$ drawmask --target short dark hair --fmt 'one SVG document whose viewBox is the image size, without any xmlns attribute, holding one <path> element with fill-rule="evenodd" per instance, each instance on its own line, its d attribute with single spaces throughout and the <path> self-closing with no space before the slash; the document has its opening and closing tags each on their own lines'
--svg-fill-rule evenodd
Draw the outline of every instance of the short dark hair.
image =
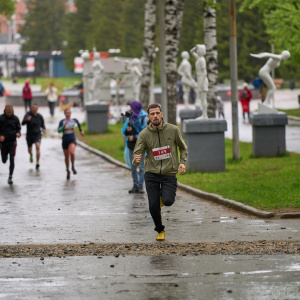
<svg viewBox="0 0 300 300">
<path fill-rule="evenodd" d="M 152 103 L 154 104 L 150 104 L 147 109 L 147 113 L 149 114 L 150 109 L 157 108 L 161 109 L 159 110 L 162 111 L 161 106 L 161 105 L 157 103 Z"/>
</svg>

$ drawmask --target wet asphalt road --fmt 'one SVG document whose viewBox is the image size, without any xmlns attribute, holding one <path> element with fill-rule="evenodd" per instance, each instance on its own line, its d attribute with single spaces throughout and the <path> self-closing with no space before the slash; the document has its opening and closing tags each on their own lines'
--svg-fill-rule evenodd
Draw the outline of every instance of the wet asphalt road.
<svg viewBox="0 0 300 300">
<path fill-rule="evenodd" d="M 78 146 L 76 150 L 76 161 L 77 175 L 71 175 L 70 181 L 66 180 L 66 173 L 60 139 L 42 139 L 40 170 L 35 171 L 35 164 L 30 164 L 24 137 L 18 141 L 14 179 L 14 184 L 10 187 L 7 182 L 8 165 L 0 165 L 1 213 L 1 229 L 0 244 L 5 245 L 20 243 L 25 244 L 80 243 L 99 242 L 151 242 L 155 241 L 156 234 L 153 230 L 153 223 L 148 210 L 146 195 L 128 194 L 128 190 L 132 184 L 131 173 L 108 163 L 99 157 L 82 149 Z M 162 209 L 164 223 L 166 227 L 168 241 L 176 242 L 226 241 L 235 239 L 251 241 L 259 239 L 291 239 L 296 240 L 300 239 L 299 229 L 300 225 L 298 220 L 262 220 L 250 217 L 206 201 L 201 201 L 197 198 L 186 193 L 178 191 L 177 196 L 177 201 L 171 208 L 166 207 Z"/>
<path fill-rule="evenodd" d="M 187 256 L 163 254 L 162 255 L 124 256 L 85 256 L 32 258 L 0 258 L 0 299 L 300 299 L 300 261 L 298 255 L 213 255 Z M 0 245 L 107 243 L 155 243 L 155 234 L 145 195 L 129 195 L 128 190 L 132 184 L 130 173 L 106 162 L 100 158 L 78 147 L 76 151 L 76 159 L 77 175 L 71 175 L 71 180 L 67 181 L 60 139 L 55 137 L 54 131 L 62 114 L 58 112 L 55 121 L 46 117 L 50 135 L 55 138 L 44 138 L 42 144 L 41 168 L 38 172 L 29 161 L 24 135 L 18 142 L 14 180 L 14 186 L 7 185 L 8 165 L 0 164 L 0 189 L 1 193 L 0 208 Z M 299 220 L 261 220 L 228 209 L 179 191 L 177 195 L 176 203 L 170 208 L 163 208 L 163 218 L 167 233 L 166 240 L 170 242 L 207 242 L 236 240 L 245 241 L 270 240 L 300 240 L 299 231 L 300 227 Z"/>
</svg>

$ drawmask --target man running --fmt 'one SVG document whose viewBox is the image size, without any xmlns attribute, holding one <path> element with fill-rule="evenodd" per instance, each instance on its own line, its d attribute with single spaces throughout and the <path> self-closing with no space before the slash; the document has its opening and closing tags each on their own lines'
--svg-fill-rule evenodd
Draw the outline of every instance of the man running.
<svg viewBox="0 0 300 300">
<path fill-rule="evenodd" d="M 163 120 L 163 113 L 159 104 L 150 104 L 147 109 L 148 117 L 147 128 L 140 133 L 137 140 L 133 155 L 133 164 L 138 166 L 145 152 L 147 153 L 145 159 L 145 184 L 148 195 L 149 209 L 155 225 L 155 230 L 158 234 L 156 239 L 160 241 L 165 239 L 166 234 L 164 230 L 165 227 L 162 223 L 161 210 L 161 206 L 171 206 L 175 201 L 177 186 L 177 180 L 176 175 L 181 168 L 180 174 L 184 174 L 186 170 L 185 165 L 187 157 L 187 147 L 183 140 L 180 132 L 177 126 L 168 123 Z M 178 147 L 180 152 L 180 163 L 178 157 Z"/>
<path fill-rule="evenodd" d="M 62 146 L 65 158 L 65 162 L 67 174 L 67 180 L 71 179 L 70 178 L 69 163 L 69 158 L 71 159 L 72 167 L 72 171 L 74 175 L 78 173 L 77 172 L 75 168 L 75 155 L 76 139 L 74 131 L 76 125 L 76 123 L 78 127 L 81 135 L 85 135 L 81 128 L 80 124 L 77 119 L 71 119 L 71 110 L 67 108 L 64 112 L 66 118 L 60 121 L 59 125 L 58 130 L 59 133 L 63 132 L 62 142 Z"/>
<path fill-rule="evenodd" d="M 20 122 L 18 117 L 14 115 L 14 111 L 13 106 L 9 104 L 5 106 L 4 114 L 0 115 L 0 145 L 2 161 L 5 164 L 8 158 L 8 154 L 10 156 L 10 160 L 9 173 L 8 184 L 13 184 L 13 180 L 12 180 L 15 163 L 14 165 L 14 158 L 16 151 L 16 144 L 17 146 L 16 138 L 19 138 L 21 135 L 21 127 Z"/>
<path fill-rule="evenodd" d="M 38 113 L 38 106 L 37 104 L 33 104 L 31 108 L 31 111 L 27 112 L 22 122 L 22 125 L 27 125 L 27 132 L 26 139 L 28 147 L 28 152 L 30 156 L 30 162 L 33 163 L 33 160 L 32 145 L 35 144 L 36 150 L 36 170 L 38 170 L 40 166 L 39 162 L 40 156 L 40 148 L 42 136 L 41 133 L 41 129 L 46 134 L 46 130 L 43 116 L 42 115 Z"/>
</svg>

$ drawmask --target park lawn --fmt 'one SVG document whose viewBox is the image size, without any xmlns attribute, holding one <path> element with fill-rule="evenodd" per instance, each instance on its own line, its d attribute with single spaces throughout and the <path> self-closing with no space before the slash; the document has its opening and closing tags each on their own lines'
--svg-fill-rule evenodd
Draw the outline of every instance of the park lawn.
<svg viewBox="0 0 300 300">
<path fill-rule="evenodd" d="M 291 210 L 295 208 L 300 208 L 300 154 L 288 153 L 282 157 L 268 158 L 252 158 L 252 144 L 248 143 L 240 142 L 240 155 L 241 159 L 238 161 L 232 161 L 232 141 L 226 138 L 225 143 L 226 171 L 217 173 L 189 173 L 177 176 L 179 182 L 210 193 L 218 194 L 226 198 L 238 201 L 256 208 L 264 210 Z M 109 126 L 108 132 L 101 134 L 88 134 L 84 137 L 77 137 L 90 146 L 108 154 L 119 161 L 124 162 L 123 152 L 124 146 L 124 140 L 121 131 L 123 123 Z M 85 131 L 85 124 L 83 126 Z"/>
<path fill-rule="evenodd" d="M 75 82 L 79 82 L 78 83 L 81 81 L 81 77 L 61 77 L 57 78 L 53 78 L 53 80 L 57 80 L 61 81 L 65 89 L 66 88 L 71 88 L 73 87 Z M 36 77 L 35 80 L 35 84 L 40 85 L 42 85 L 44 81 L 48 81 L 50 79 L 47 77 Z M 18 83 L 25 83 L 25 82 L 27 78 L 18 78 Z M 4 77 L 3 81 L 5 86 L 5 82 L 7 81 L 11 82 L 13 80 L 11 79 L 5 79 Z M 34 84 L 34 79 L 32 78 L 30 78 L 30 83 L 33 84 Z"/>
<path fill-rule="evenodd" d="M 288 115 L 291 116 L 300 117 L 300 108 L 296 109 L 292 109 L 286 110 L 280 109 L 278 110 L 284 112 Z"/>
</svg>

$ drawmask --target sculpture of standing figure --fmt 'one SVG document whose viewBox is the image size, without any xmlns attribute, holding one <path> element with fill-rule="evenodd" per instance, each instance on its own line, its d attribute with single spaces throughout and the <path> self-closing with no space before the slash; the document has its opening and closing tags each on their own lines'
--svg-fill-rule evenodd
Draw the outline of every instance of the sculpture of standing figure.
<svg viewBox="0 0 300 300">
<path fill-rule="evenodd" d="M 100 61 L 100 54 L 94 50 L 94 61 L 92 66 L 93 70 L 93 74 L 94 76 L 92 85 L 93 99 L 95 101 L 100 101 L 101 85 L 103 78 L 104 68 L 101 62 Z"/>
<path fill-rule="evenodd" d="M 207 119 L 207 100 L 206 100 L 208 89 L 208 82 L 206 66 L 206 61 L 204 57 L 206 53 L 206 46 L 204 45 L 197 44 L 195 47 L 190 50 L 190 52 L 196 59 L 195 67 L 196 69 L 197 79 L 196 100 L 195 102 L 196 108 L 200 108 L 200 103 L 201 101 L 202 111 L 202 116 L 197 119 Z"/>
<path fill-rule="evenodd" d="M 193 79 L 192 74 L 192 68 L 190 62 L 188 61 L 190 57 L 188 52 L 184 50 L 181 54 L 182 59 L 183 59 L 177 70 L 177 73 L 181 76 L 181 80 L 183 91 L 183 98 L 186 109 L 187 108 L 188 108 L 190 89 L 191 88 L 196 88 L 197 84 L 195 80 Z"/>
<path fill-rule="evenodd" d="M 290 56 L 290 52 L 286 50 L 283 50 L 281 54 L 277 55 L 272 53 L 267 53 L 267 52 L 256 54 L 249 54 L 253 57 L 259 58 L 263 58 L 267 57 L 269 58 L 265 65 L 259 70 L 259 76 L 264 82 L 267 86 L 268 87 L 268 91 L 265 100 L 263 104 L 269 106 L 271 105 L 271 99 L 273 96 L 276 89 L 276 87 L 272 78 L 270 74 L 272 70 L 280 66 L 281 60 L 287 60 Z"/>
<path fill-rule="evenodd" d="M 136 58 L 135 58 L 130 62 L 130 66 L 128 65 L 128 61 L 125 67 L 125 69 L 129 69 L 130 71 L 131 78 L 132 82 L 133 98 L 133 100 L 139 101 L 140 90 L 141 80 L 142 74 L 139 68 L 140 63 L 140 59 Z"/>
</svg>

